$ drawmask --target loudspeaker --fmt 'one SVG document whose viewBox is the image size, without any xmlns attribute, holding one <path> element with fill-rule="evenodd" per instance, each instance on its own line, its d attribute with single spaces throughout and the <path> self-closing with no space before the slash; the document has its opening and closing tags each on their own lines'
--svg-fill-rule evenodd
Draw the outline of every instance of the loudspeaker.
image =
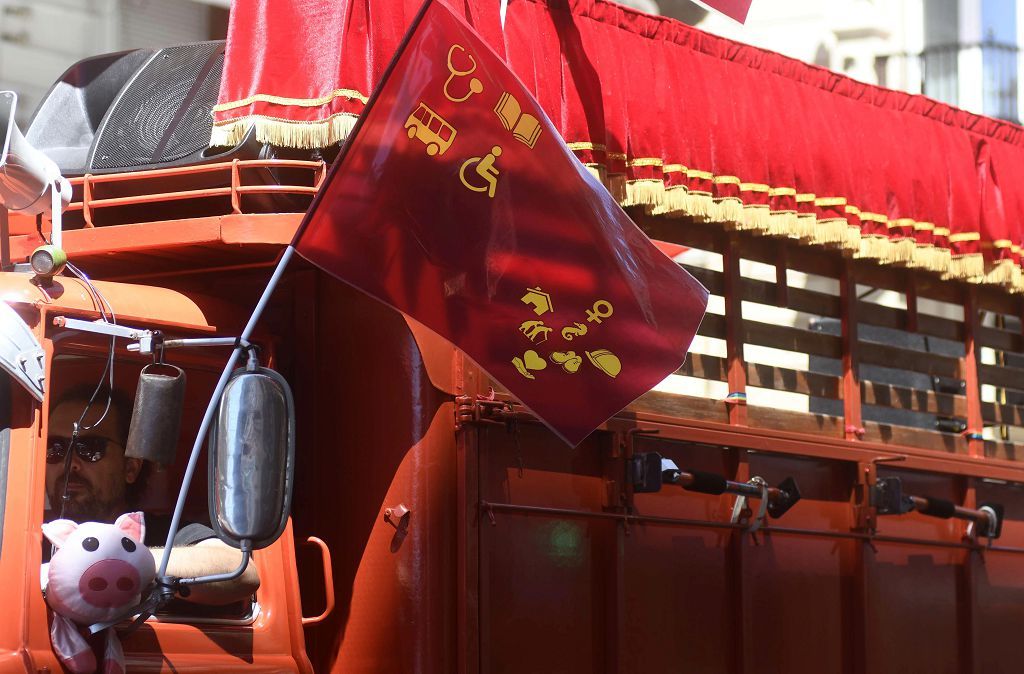
<svg viewBox="0 0 1024 674">
<path fill-rule="evenodd" d="M 62 212 L 71 199 L 71 186 L 62 176 L 56 164 L 26 141 L 14 120 L 17 98 L 13 91 L 1 91 L 0 96 L 0 193 L 0 204 L 9 210 L 32 214 L 50 214 L 55 205 Z"/>
<path fill-rule="evenodd" d="M 154 50 L 142 49 L 88 58 L 70 67 L 51 88 L 36 111 L 26 135 L 29 142 L 55 161 L 65 176 L 108 173 L 258 157 L 260 146 L 250 140 L 235 148 L 211 155 L 207 150 L 212 124 L 212 109 L 217 100 L 224 59 L 224 41 L 212 41 L 181 45 Z"/>
</svg>

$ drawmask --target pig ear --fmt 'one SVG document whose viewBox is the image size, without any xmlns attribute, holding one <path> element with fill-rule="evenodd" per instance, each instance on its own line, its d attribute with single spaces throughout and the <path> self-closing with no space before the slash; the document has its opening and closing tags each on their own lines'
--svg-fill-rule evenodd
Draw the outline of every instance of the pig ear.
<svg viewBox="0 0 1024 674">
<path fill-rule="evenodd" d="M 114 526 L 132 538 L 140 544 L 144 541 L 145 530 L 144 517 L 143 513 L 139 511 L 120 515 L 115 521 Z"/>
<path fill-rule="evenodd" d="M 64 544 L 69 536 L 77 529 L 78 525 L 76 522 L 66 519 L 58 519 L 42 524 L 42 530 L 47 539 L 54 545 L 59 548 Z"/>
</svg>

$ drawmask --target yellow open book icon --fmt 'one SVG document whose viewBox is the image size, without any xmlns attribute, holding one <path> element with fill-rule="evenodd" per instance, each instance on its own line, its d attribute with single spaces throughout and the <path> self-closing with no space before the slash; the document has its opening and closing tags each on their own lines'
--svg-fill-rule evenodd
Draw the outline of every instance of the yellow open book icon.
<svg viewBox="0 0 1024 674">
<path fill-rule="evenodd" d="M 523 113 L 520 105 L 516 98 L 506 91 L 500 98 L 494 110 L 505 128 L 512 133 L 516 139 L 533 149 L 542 130 L 536 117 L 528 113 Z"/>
</svg>

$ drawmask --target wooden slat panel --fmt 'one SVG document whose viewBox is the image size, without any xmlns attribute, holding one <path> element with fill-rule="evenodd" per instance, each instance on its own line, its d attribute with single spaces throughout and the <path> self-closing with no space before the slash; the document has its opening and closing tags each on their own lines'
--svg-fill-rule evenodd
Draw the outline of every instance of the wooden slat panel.
<svg viewBox="0 0 1024 674">
<path fill-rule="evenodd" d="M 842 437 L 843 433 L 842 418 L 825 415 L 796 412 L 767 407 L 748 405 L 747 410 L 749 426 L 756 427 L 823 435 L 833 437 Z"/>
<path fill-rule="evenodd" d="M 994 311 L 1008 315 L 1017 316 L 1021 315 L 1021 309 L 1020 298 L 1000 290 L 994 288 L 978 287 L 978 305 L 979 309 Z"/>
<path fill-rule="evenodd" d="M 877 343 L 863 341 L 859 343 L 861 363 L 870 364 L 906 370 L 947 377 L 962 378 L 959 359 Z"/>
<path fill-rule="evenodd" d="M 717 252 L 721 251 L 718 239 L 721 232 L 721 225 L 699 222 L 691 218 L 672 218 L 651 216 L 643 213 L 642 209 L 632 208 L 628 211 L 631 217 L 650 238 L 657 239 L 706 251 Z"/>
<path fill-rule="evenodd" d="M 940 452 L 962 454 L 966 455 L 968 451 L 966 439 L 961 435 L 877 423 L 864 421 L 865 432 L 863 440 L 868 441 L 885 443 L 891 445 L 902 445 L 934 450 Z"/>
<path fill-rule="evenodd" d="M 727 364 L 725 359 L 718 357 L 704 354 L 690 353 L 687 357 L 686 361 L 676 374 L 718 381 L 726 381 L 727 369 Z"/>
<path fill-rule="evenodd" d="M 837 278 L 841 256 L 838 252 L 814 250 L 792 243 L 786 242 L 786 263 L 789 269 L 830 278 Z M 745 235 L 742 239 L 740 248 L 742 257 L 746 259 L 772 265 L 778 262 L 778 245 L 765 245 L 763 237 Z"/>
<path fill-rule="evenodd" d="M 804 289 L 787 287 L 788 303 L 786 307 L 792 310 L 823 316 L 839 317 L 839 300 L 837 296 Z M 743 300 L 776 306 L 778 291 L 775 283 L 745 278 L 742 281 Z M 681 265 L 708 289 L 711 294 L 722 296 L 724 290 L 724 276 L 719 272 L 704 268 L 687 265 Z"/>
<path fill-rule="evenodd" d="M 682 267 L 707 288 L 710 294 L 721 296 L 724 291 L 724 281 L 721 272 L 714 271 L 709 269 L 683 264 Z"/>
<path fill-rule="evenodd" d="M 702 336 L 723 339 L 725 338 L 726 323 L 725 317 L 719 314 L 707 313 L 703 318 L 697 334 Z"/>
<path fill-rule="evenodd" d="M 888 307 L 873 303 L 860 301 L 858 305 L 858 316 L 863 323 L 883 327 L 901 330 L 907 330 L 907 314 L 905 310 Z M 961 342 L 965 333 L 961 322 L 936 317 L 919 313 L 917 317 L 918 321 L 918 333 Z"/>
<path fill-rule="evenodd" d="M 985 422 L 1020 426 L 1024 426 L 1024 406 L 1008 404 L 988 403 L 984 402 L 981 404 L 982 412 L 982 416 Z"/>
<path fill-rule="evenodd" d="M 786 292 L 788 300 L 787 308 L 794 310 L 821 316 L 839 317 L 839 297 L 832 295 L 799 288 L 787 287 Z M 777 284 L 751 279 L 743 279 L 743 300 L 775 306 L 778 296 Z"/>
<path fill-rule="evenodd" d="M 984 441 L 984 457 L 1012 461 L 1024 461 L 1024 445 L 1004 442 Z"/>
<path fill-rule="evenodd" d="M 967 413 L 966 397 L 889 385 L 876 382 L 864 381 L 861 386 L 863 403 L 873 405 L 936 414 L 941 416 L 966 417 Z"/>
<path fill-rule="evenodd" d="M 748 343 L 785 350 L 832 358 L 840 358 L 840 340 L 836 336 L 785 326 L 771 325 L 753 321 L 744 321 L 744 341 Z"/>
<path fill-rule="evenodd" d="M 626 409 L 626 415 L 629 411 L 642 412 L 688 419 L 698 419 L 724 423 L 728 423 L 728 405 L 719 400 L 654 391 L 650 391 L 639 398 Z"/>
<path fill-rule="evenodd" d="M 1024 348 L 1022 341 L 1021 335 L 1016 333 L 1005 330 L 987 327 L 979 327 L 977 337 L 979 346 L 991 348 L 1002 351 L 1021 352 Z"/>
<path fill-rule="evenodd" d="M 999 387 L 1024 390 L 1024 370 L 1017 368 L 1006 366 L 998 366 L 979 364 L 978 367 L 980 383 L 985 384 L 990 384 Z"/>
<path fill-rule="evenodd" d="M 841 397 L 839 377 L 795 370 L 754 363 L 747 363 L 748 384 L 752 386 L 815 396 L 824 398 L 837 399 Z"/>
</svg>

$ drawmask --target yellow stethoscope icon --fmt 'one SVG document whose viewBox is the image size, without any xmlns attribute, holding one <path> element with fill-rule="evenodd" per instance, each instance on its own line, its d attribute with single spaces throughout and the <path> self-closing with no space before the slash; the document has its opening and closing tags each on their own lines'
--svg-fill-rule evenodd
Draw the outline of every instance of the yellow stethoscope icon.
<svg viewBox="0 0 1024 674">
<path fill-rule="evenodd" d="M 490 198 L 494 197 L 499 171 L 494 165 L 495 159 L 501 155 L 502 149 L 498 146 L 493 146 L 490 153 L 482 157 L 473 157 L 465 161 L 461 166 L 459 172 L 460 180 L 465 187 L 475 192 L 486 192 Z M 475 173 L 484 179 L 487 184 L 483 186 L 474 185 L 468 182 L 465 175 L 466 169 L 476 163 Z"/>
<path fill-rule="evenodd" d="M 477 68 L 477 64 L 474 57 L 465 48 L 455 43 L 449 50 L 447 58 L 447 65 L 450 75 L 446 81 L 444 87 L 444 94 L 447 99 L 453 102 L 459 103 L 468 100 L 472 95 L 481 93 L 484 89 L 482 81 L 475 77 L 471 78 L 469 82 L 469 92 L 460 98 L 456 98 L 449 93 L 449 87 L 455 78 L 468 76 L 475 72 Z M 467 70 L 460 70 L 455 67 L 453 63 L 453 55 L 456 49 L 465 53 L 465 57 L 469 60 L 471 67 Z"/>
</svg>

